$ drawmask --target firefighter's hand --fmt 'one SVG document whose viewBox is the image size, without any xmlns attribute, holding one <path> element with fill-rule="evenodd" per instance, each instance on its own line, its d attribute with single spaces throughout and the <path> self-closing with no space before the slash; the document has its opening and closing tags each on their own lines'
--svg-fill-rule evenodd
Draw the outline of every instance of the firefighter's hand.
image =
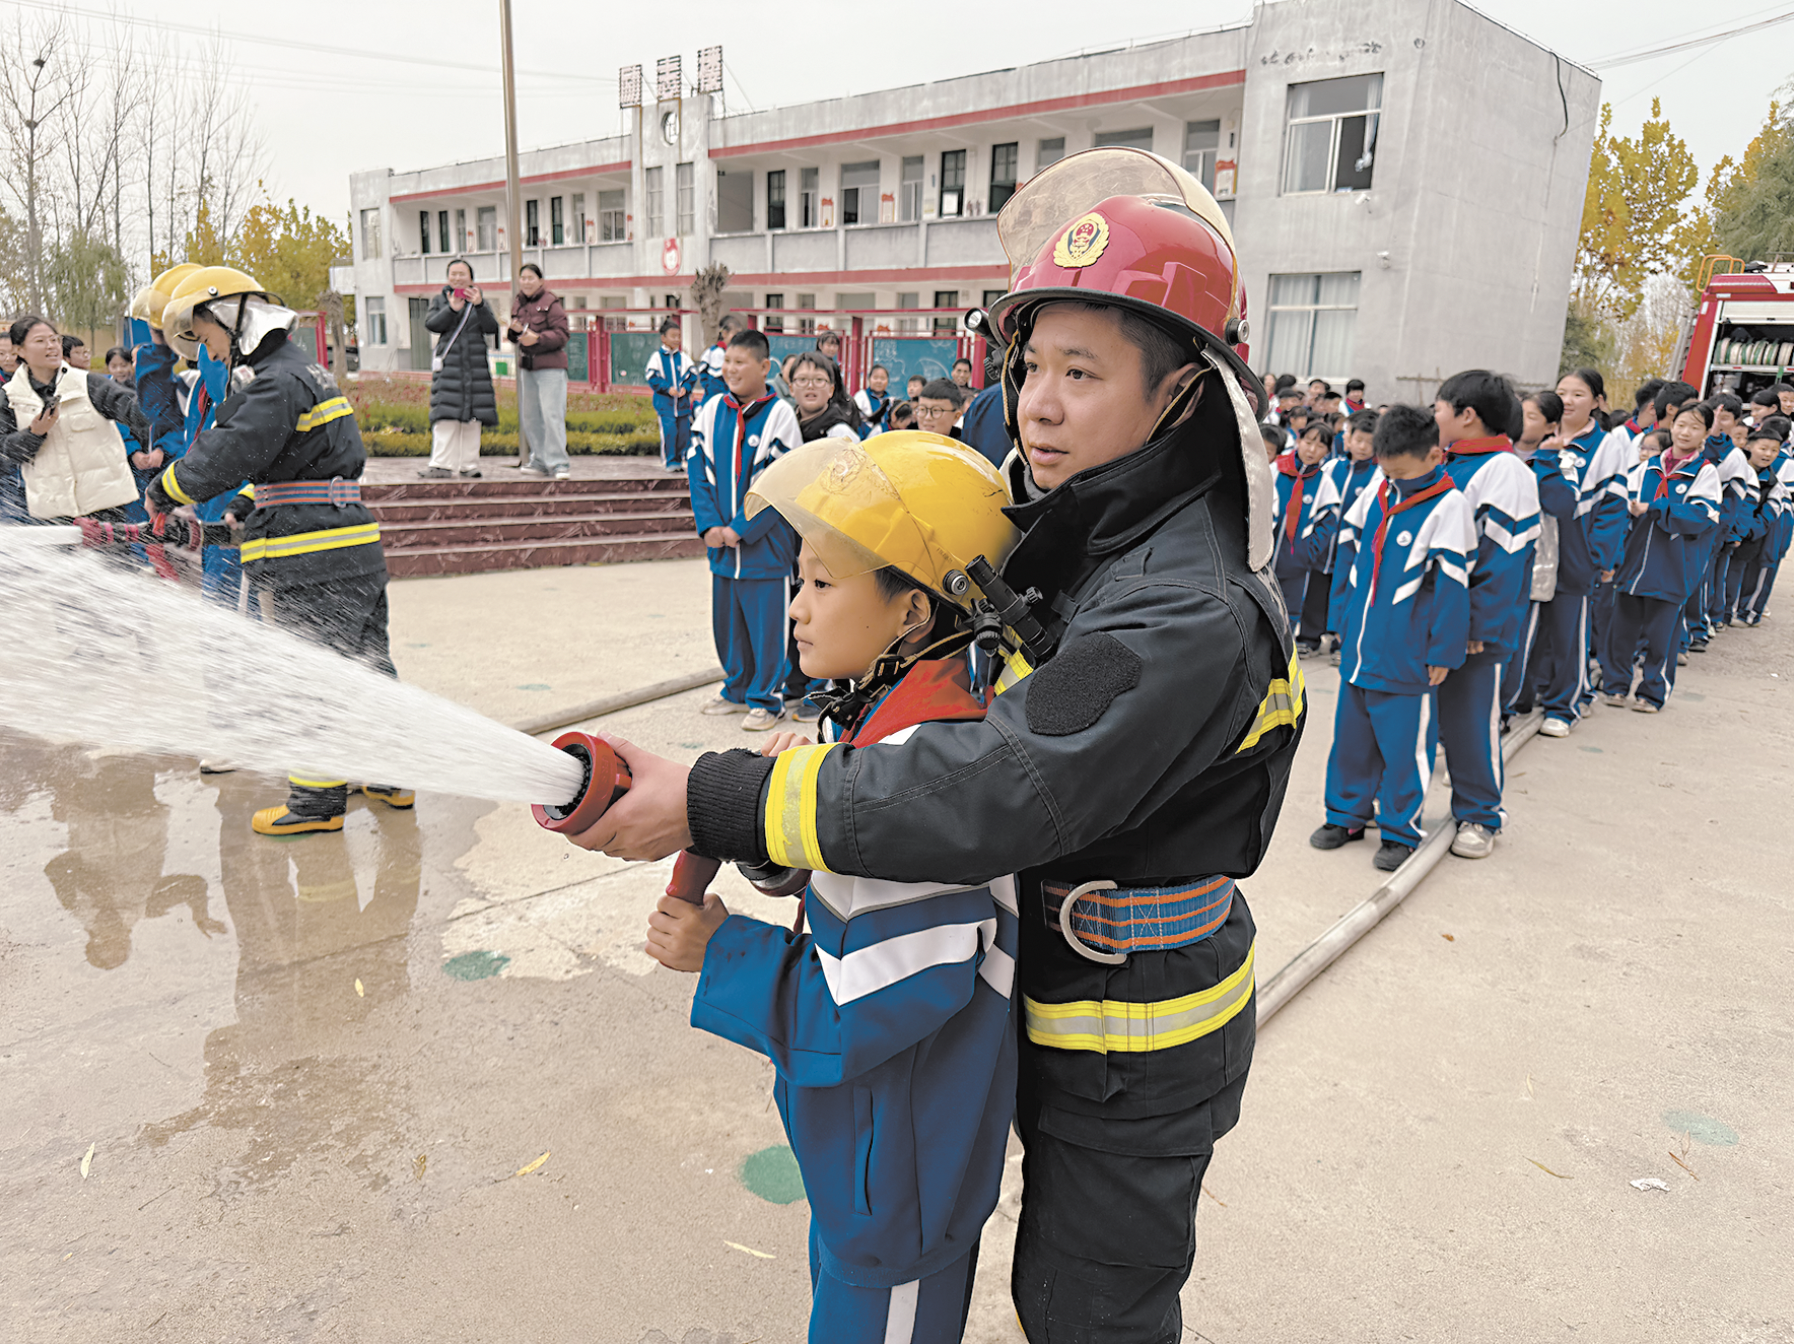
<svg viewBox="0 0 1794 1344">
<path fill-rule="evenodd" d="M 687 792 L 689 768 L 616 737 L 600 734 L 629 768 L 634 781 L 626 794 L 607 809 L 596 824 L 585 832 L 568 838 L 577 846 L 631 861 L 659 860 L 691 846 L 692 840 L 687 820 Z"/>
<path fill-rule="evenodd" d="M 1429 686 L 1436 687 L 1442 684 L 1452 669 L 1445 667 L 1427 665 Z"/>
<path fill-rule="evenodd" d="M 708 942 L 715 931 L 729 916 L 727 908 L 715 893 L 707 893 L 702 908 L 673 896 L 661 896 L 655 913 L 650 916 L 645 951 L 668 969 L 691 973 L 701 972 Z"/>
<path fill-rule="evenodd" d="M 775 757 L 782 752 L 794 747 L 814 745 L 812 739 L 806 735 L 795 731 L 785 731 L 774 735 L 761 749 L 761 755 L 768 758 Z"/>
</svg>

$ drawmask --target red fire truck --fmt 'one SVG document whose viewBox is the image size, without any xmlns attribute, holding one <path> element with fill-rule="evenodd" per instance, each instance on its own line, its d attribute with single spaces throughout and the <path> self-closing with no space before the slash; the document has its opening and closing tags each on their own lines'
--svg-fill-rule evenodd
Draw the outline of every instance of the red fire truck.
<svg viewBox="0 0 1794 1344">
<path fill-rule="evenodd" d="M 1672 367 L 1704 397 L 1727 390 L 1748 400 L 1752 393 L 1777 382 L 1794 382 L 1794 260 L 1783 260 L 1780 253 L 1772 262 L 1746 262 L 1730 256 L 1704 257 L 1699 276 L 1701 295 L 1695 316 L 1684 329 Z"/>
</svg>

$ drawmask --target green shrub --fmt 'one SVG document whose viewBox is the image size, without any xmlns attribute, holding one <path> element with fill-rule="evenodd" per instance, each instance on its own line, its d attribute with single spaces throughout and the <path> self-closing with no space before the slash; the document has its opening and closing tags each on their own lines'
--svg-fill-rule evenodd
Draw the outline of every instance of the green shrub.
<svg viewBox="0 0 1794 1344">
<path fill-rule="evenodd" d="M 598 433 L 570 431 L 568 435 L 568 452 L 574 455 L 633 455 L 654 456 L 659 454 L 659 437 L 657 428 L 652 438 L 636 433 Z M 369 455 L 388 457 L 428 457 L 431 450 L 431 436 L 426 432 L 386 429 L 369 432 L 364 428 L 363 441 Z M 481 455 L 515 455 L 518 451 L 518 439 L 514 429 L 508 433 L 502 429 L 484 429 L 481 438 Z"/>
</svg>

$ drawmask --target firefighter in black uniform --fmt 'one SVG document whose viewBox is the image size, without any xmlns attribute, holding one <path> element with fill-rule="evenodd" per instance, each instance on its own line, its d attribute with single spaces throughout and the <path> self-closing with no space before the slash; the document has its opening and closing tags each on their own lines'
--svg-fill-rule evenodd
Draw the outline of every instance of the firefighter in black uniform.
<svg viewBox="0 0 1794 1344">
<path fill-rule="evenodd" d="M 230 504 L 226 519 L 242 525 L 241 557 L 267 618 L 315 642 L 396 677 L 388 646 L 386 572 L 378 525 L 359 495 L 365 452 L 353 410 L 327 371 L 288 337 L 297 316 L 251 277 L 229 267 L 206 267 L 181 280 L 164 309 L 163 327 L 168 343 L 186 358 L 196 359 L 200 343 L 231 369 L 232 391 L 218 409 L 215 422 L 149 487 L 144 501 L 152 513 L 167 513 L 250 483 Z M 349 781 L 292 775 L 286 806 L 260 810 L 251 820 L 254 831 L 275 836 L 342 829 Z M 399 809 L 412 807 L 413 794 L 390 786 L 366 785 L 363 792 Z"/>
<path fill-rule="evenodd" d="M 1306 702 L 1288 623 L 1272 572 L 1272 488 L 1250 397 L 1258 384 L 1243 362 L 1245 326 L 1231 232 L 1210 195 L 1187 172 L 1143 151 L 1103 148 L 1048 167 L 1006 204 L 998 223 L 1016 278 L 988 317 L 1003 346 L 1013 519 L 1026 533 L 995 587 L 979 573 L 987 645 L 1001 632 L 1005 664 L 986 720 L 922 726 L 900 746 L 811 749 L 778 764 L 741 751 L 705 755 L 688 771 L 624 744 L 635 786 L 579 843 L 640 859 L 692 845 L 711 856 L 907 882 L 975 883 L 1020 872 L 1022 1053 L 1018 1121 L 1025 1148 L 1023 1200 L 1011 1286 L 1020 1320 L 1035 1344 L 1169 1344 L 1182 1338 L 1179 1292 L 1193 1268 L 1195 1204 L 1215 1140 L 1235 1124 L 1254 1043 L 1254 921 L 1235 883 L 1260 865 L 1282 802 Z"/>
</svg>

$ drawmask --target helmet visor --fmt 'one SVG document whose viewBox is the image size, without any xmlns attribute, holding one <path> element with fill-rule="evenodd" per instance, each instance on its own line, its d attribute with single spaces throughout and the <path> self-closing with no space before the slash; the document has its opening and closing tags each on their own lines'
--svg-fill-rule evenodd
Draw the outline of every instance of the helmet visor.
<svg viewBox="0 0 1794 1344">
<path fill-rule="evenodd" d="M 760 473 L 747 497 L 746 512 L 750 519 L 767 507 L 775 508 L 801 535 L 833 578 L 839 581 L 893 565 L 920 582 L 928 582 L 928 539 L 904 505 L 900 492 L 858 442 L 826 437 L 794 449 Z"/>
<path fill-rule="evenodd" d="M 1053 164 L 1035 176 L 1000 211 L 998 232 L 1013 272 L 1034 262 L 1043 248 L 1076 219 L 1114 196 L 1161 198 L 1182 203 L 1207 224 L 1235 251 L 1230 229 L 1212 195 L 1192 175 L 1149 151 L 1123 147 L 1111 147 L 1074 154 Z"/>
</svg>

